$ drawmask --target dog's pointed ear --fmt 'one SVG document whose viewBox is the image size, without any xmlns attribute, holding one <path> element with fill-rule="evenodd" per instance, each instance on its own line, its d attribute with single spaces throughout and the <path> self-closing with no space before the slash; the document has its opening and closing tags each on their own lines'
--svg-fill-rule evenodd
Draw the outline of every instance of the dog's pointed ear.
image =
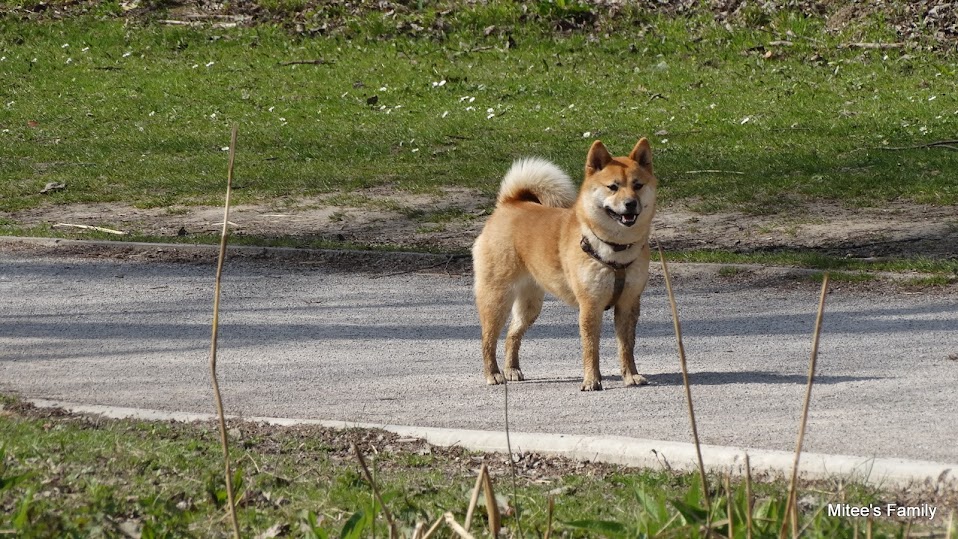
<svg viewBox="0 0 958 539">
<path fill-rule="evenodd" d="M 608 165 L 614 159 L 604 145 L 600 140 L 596 140 L 591 147 L 587 157 L 585 171 L 587 176 L 600 171 Z"/>
<path fill-rule="evenodd" d="M 652 154 L 650 145 L 648 141 L 644 136 L 637 143 L 629 156 L 630 159 L 637 162 L 640 167 L 651 170 L 652 164 Z"/>
</svg>

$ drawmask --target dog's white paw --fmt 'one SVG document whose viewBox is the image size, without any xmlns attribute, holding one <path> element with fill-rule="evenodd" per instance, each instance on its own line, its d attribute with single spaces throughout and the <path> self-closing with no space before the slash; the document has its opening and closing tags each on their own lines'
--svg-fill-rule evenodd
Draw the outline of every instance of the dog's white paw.
<svg viewBox="0 0 958 539">
<path fill-rule="evenodd" d="M 498 373 L 491 374 L 487 373 L 486 375 L 487 385 L 499 385 L 505 383 L 505 378 L 502 373 Z"/>
<path fill-rule="evenodd" d="M 638 374 L 624 374 L 623 377 L 623 381 L 625 386 L 640 386 L 648 384 L 648 380 L 644 377 Z"/>
<path fill-rule="evenodd" d="M 603 389 L 600 380 L 596 379 L 593 380 L 585 379 L 581 387 L 581 391 L 600 391 Z"/>
<path fill-rule="evenodd" d="M 505 378 L 509 381 L 524 381 L 524 376 L 522 372 L 519 368 L 506 368 L 505 373 Z"/>
</svg>

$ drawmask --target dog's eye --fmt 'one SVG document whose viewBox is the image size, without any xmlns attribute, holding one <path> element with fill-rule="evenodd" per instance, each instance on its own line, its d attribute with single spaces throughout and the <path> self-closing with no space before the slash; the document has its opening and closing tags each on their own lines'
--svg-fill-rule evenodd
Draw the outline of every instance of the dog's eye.
<svg viewBox="0 0 958 539">
<path fill-rule="evenodd" d="M 633 184 L 633 190 L 637 191 L 644 187 L 644 184 L 636 182 L 636 183 Z"/>
<path fill-rule="evenodd" d="M 608 189 L 613 192 L 616 192 L 619 188 L 618 184 L 613 183 L 608 186 Z"/>
</svg>

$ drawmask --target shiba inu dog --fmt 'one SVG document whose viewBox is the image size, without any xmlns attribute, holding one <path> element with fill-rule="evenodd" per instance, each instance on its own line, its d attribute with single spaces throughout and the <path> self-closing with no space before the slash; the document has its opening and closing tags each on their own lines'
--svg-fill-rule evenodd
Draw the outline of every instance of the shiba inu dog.
<svg viewBox="0 0 958 539">
<path fill-rule="evenodd" d="M 582 391 L 602 390 L 599 362 L 599 342 L 603 311 L 614 307 L 614 319 L 623 383 L 628 386 L 648 383 L 637 371 L 634 359 L 635 332 L 640 310 L 640 296 L 647 284 L 650 253 L 648 242 L 655 207 L 657 180 L 653 172 L 651 149 L 647 139 L 641 138 L 627 157 L 613 157 L 600 140 L 593 143 L 586 158 L 584 181 L 577 195 L 569 177 L 552 163 L 535 157 L 516 161 L 504 177 L 498 194 L 497 205 L 472 248 L 475 278 L 474 289 L 481 327 L 484 374 L 489 385 L 524 380 L 518 356 L 522 336 L 541 312 L 545 290 L 578 309 L 583 366 Z M 496 358 L 497 340 L 511 312 L 511 322 L 506 335 L 504 372 L 500 371 Z"/>
</svg>

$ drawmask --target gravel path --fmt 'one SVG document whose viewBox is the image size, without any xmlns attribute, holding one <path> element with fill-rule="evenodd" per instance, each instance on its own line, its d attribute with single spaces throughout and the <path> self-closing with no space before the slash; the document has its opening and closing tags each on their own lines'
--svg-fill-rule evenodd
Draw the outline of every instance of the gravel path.
<svg viewBox="0 0 958 539">
<path fill-rule="evenodd" d="M 351 273 L 322 264 L 295 263 L 268 257 L 235 259 L 227 263 L 222 300 L 219 363 L 227 413 L 472 429 L 501 430 L 503 421 L 503 388 L 486 386 L 482 377 L 477 324 L 468 275 Z M 214 267 L 209 262 L 187 263 L 64 256 L 0 248 L 0 391 L 82 403 L 200 412 L 213 411 L 207 372 Z M 868 292 L 837 286 L 829 295 L 805 449 L 812 452 L 957 462 L 955 387 L 958 382 L 958 304 L 953 294 Z M 728 280 L 690 266 L 676 268 L 676 285 L 700 433 L 703 443 L 765 449 L 792 450 L 803 397 L 817 294 L 816 284 L 786 284 L 744 274 Z M 626 436 L 659 440 L 690 441 L 689 428 L 665 288 L 656 273 L 646 295 L 639 331 L 637 364 L 652 384 L 638 389 L 620 387 L 609 314 L 604 327 L 602 350 L 605 392 L 578 392 L 581 373 L 576 313 L 551 299 L 523 343 L 523 370 L 529 380 L 509 385 L 510 415 L 513 431 Z"/>
</svg>

